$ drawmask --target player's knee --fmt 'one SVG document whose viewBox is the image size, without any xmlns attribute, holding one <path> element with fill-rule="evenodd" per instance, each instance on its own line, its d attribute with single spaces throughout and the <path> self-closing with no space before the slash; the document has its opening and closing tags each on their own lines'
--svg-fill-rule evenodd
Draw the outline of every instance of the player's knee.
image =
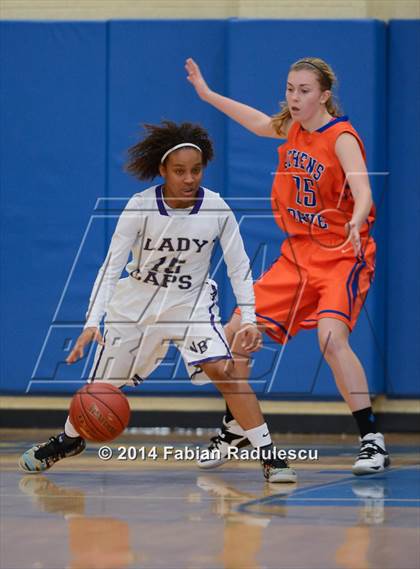
<svg viewBox="0 0 420 569">
<path fill-rule="evenodd" d="M 215 362 L 202 365 L 203 370 L 212 381 L 218 390 L 222 393 L 234 393 L 240 391 L 239 383 L 237 378 L 233 377 L 229 372 L 231 366 L 231 362 L 228 362 L 224 361 Z"/>
<path fill-rule="evenodd" d="M 322 353 L 327 361 L 329 360 L 338 358 L 344 349 L 346 349 L 348 345 L 348 341 L 346 337 L 340 334 L 338 334 L 332 331 L 326 331 L 319 335 L 319 343 Z"/>
<path fill-rule="evenodd" d="M 234 378 L 228 378 L 219 378 L 212 380 L 215 386 L 222 395 L 227 395 L 238 394 L 242 392 L 241 386 L 241 382 Z"/>
<path fill-rule="evenodd" d="M 228 381 L 228 375 L 227 368 L 228 362 L 225 360 L 220 360 L 220 361 L 203 364 L 201 366 L 205 374 L 214 382 L 223 382 Z"/>
</svg>

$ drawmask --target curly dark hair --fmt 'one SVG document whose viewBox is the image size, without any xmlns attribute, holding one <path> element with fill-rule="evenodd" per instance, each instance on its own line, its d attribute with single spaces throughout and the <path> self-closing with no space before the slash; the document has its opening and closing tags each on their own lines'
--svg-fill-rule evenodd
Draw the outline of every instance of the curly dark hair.
<svg viewBox="0 0 420 569">
<path fill-rule="evenodd" d="M 197 145 L 202 150 L 202 160 L 204 167 L 213 157 L 213 145 L 209 137 L 207 132 L 201 125 L 185 122 L 179 125 L 172 121 L 164 120 L 158 125 L 144 124 L 144 128 L 147 133 L 147 136 L 128 149 L 129 158 L 125 166 L 126 171 L 141 180 L 145 180 L 152 179 L 159 175 L 159 167 L 161 163 L 161 159 L 165 152 L 176 145 L 187 142 Z"/>
</svg>

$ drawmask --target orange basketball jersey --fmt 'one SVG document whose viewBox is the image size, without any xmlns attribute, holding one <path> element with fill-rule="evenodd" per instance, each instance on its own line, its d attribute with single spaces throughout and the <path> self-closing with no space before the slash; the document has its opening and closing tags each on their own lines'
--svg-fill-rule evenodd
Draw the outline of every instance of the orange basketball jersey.
<svg viewBox="0 0 420 569">
<path fill-rule="evenodd" d="M 318 240 L 345 239 L 347 234 L 345 225 L 351 218 L 354 205 L 354 201 L 343 170 L 335 152 L 335 146 L 338 136 L 345 132 L 351 133 L 357 140 L 365 160 L 365 151 L 361 139 L 346 117 L 336 118 L 314 132 L 305 131 L 299 123 L 295 122 L 290 128 L 287 141 L 279 147 L 279 164 L 272 187 L 272 204 L 274 216 L 281 229 L 290 235 L 305 235 L 314 237 Z M 367 235 L 375 218 L 375 211 L 373 206 L 367 220 L 361 228 L 360 233 L 362 237 Z"/>
</svg>

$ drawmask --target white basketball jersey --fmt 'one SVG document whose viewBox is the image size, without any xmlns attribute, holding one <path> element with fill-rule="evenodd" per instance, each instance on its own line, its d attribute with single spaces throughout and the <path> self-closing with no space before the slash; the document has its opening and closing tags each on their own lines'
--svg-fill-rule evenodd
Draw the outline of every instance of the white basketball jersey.
<svg viewBox="0 0 420 569">
<path fill-rule="evenodd" d="M 184 303 L 191 296 L 191 302 L 200 291 L 208 275 L 211 257 L 216 241 L 220 241 L 232 286 L 244 322 L 255 322 L 253 285 L 249 262 L 235 217 L 226 202 L 216 193 L 200 186 L 194 207 L 186 209 L 170 209 L 163 199 L 162 186 L 154 186 L 132 196 L 120 217 L 105 261 L 98 273 L 92 292 L 85 326 L 98 326 L 112 299 L 115 287 L 125 266 L 129 276 L 143 285 L 138 289 L 166 292 L 172 303 L 178 299 Z"/>
</svg>

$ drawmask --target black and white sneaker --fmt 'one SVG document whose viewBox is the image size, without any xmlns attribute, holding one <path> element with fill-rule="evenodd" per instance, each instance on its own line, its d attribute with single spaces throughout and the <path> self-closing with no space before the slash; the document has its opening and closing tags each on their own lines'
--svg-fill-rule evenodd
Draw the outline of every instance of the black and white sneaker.
<svg viewBox="0 0 420 569">
<path fill-rule="evenodd" d="M 80 454 L 85 449 L 86 444 L 84 439 L 80 437 L 74 438 L 67 437 L 63 432 L 56 437 L 50 437 L 49 441 L 32 447 L 22 454 L 18 462 L 20 469 L 26 473 L 37 473 L 42 472 L 50 468 L 57 462 L 62 459 Z"/>
<path fill-rule="evenodd" d="M 225 417 L 223 417 L 223 423 L 219 434 L 211 438 L 211 442 L 208 448 L 203 450 L 197 460 L 198 466 L 203 469 L 209 469 L 218 467 L 225 463 L 229 460 L 229 449 L 233 447 L 242 448 L 250 445 L 249 441 L 245 435 L 243 430 L 238 423 L 234 420 L 227 422 Z"/>
<path fill-rule="evenodd" d="M 261 461 L 262 463 L 264 477 L 267 482 L 272 483 L 297 483 L 297 475 L 295 470 L 289 467 L 288 463 L 284 460 L 274 458 L 270 460 L 265 460 Z"/>
<path fill-rule="evenodd" d="M 383 472 L 390 464 L 390 458 L 385 446 L 383 434 L 379 433 L 369 433 L 360 439 L 361 444 L 358 456 L 352 468 L 353 474 L 358 475 L 372 474 L 374 473 Z"/>
</svg>

